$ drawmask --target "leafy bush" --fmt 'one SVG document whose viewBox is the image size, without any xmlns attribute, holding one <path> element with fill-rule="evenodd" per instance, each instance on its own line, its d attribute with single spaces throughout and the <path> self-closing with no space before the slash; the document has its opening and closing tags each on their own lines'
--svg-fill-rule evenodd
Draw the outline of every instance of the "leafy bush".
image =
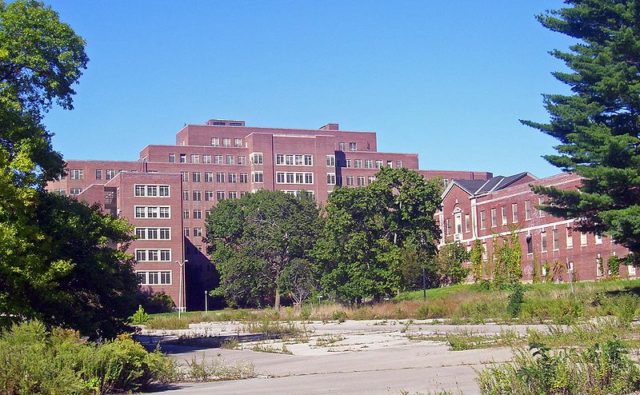
<svg viewBox="0 0 640 395">
<path fill-rule="evenodd" d="M 522 304 L 524 300 L 524 289 L 521 283 L 517 282 L 511 286 L 512 293 L 509 296 L 507 310 L 513 318 L 517 317 L 520 313 Z"/>
<path fill-rule="evenodd" d="M 148 315 L 140 304 L 138 308 L 138 309 L 133 315 L 131 318 L 131 323 L 135 325 L 140 325 L 144 324 L 148 322 L 150 318 L 149 313 Z"/>
<path fill-rule="evenodd" d="M 137 390 L 153 382 L 167 382 L 175 379 L 177 370 L 174 362 L 158 352 L 150 353 L 128 336 L 122 336 L 101 346 L 81 340 L 77 332 L 58 328 L 48 332 L 42 323 L 34 321 L 12 326 L 10 331 L 3 332 L 0 340 L 0 393 L 9 395 L 16 394 L 77 394 L 102 393 L 114 390 L 125 391 Z"/>
<path fill-rule="evenodd" d="M 337 321 L 340 323 L 344 322 L 347 319 L 347 315 L 345 311 L 339 310 L 335 310 L 332 315 L 332 319 Z"/>
<path fill-rule="evenodd" d="M 492 367 L 480 372 L 478 377 L 481 393 L 498 395 L 507 394 L 519 395 L 532 394 L 626 394 L 640 389 L 640 367 L 627 356 L 627 350 L 619 340 L 612 340 L 601 344 L 597 344 L 583 351 L 574 350 L 553 352 L 543 344 L 530 343 L 529 352 L 519 351 L 513 363 Z"/>
</svg>

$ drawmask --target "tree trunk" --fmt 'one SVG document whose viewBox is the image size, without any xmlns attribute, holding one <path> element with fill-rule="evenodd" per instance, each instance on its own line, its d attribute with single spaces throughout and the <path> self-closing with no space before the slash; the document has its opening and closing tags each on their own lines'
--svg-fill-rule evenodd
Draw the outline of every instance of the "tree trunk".
<svg viewBox="0 0 640 395">
<path fill-rule="evenodd" d="M 280 292 L 278 288 L 276 288 L 274 305 L 274 309 L 278 311 L 279 311 L 280 307 Z"/>
</svg>

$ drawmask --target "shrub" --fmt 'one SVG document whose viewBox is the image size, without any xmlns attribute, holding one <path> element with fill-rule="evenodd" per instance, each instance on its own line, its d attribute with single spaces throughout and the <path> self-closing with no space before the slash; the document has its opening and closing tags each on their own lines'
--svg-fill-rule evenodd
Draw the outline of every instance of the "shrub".
<svg viewBox="0 0 640 395">
<path fill-rule="evenodd" d="M 508 314 L 510 314 L 512 318 L 516 318 L 520 313 L 522 304 L 524 300 L 524 289 L 521 283 L 517 282 L 511 286 L 512 293 L 509 296 L 507 307 Z"/>
<path fill-rule="evenodd" d="M 149 314 L 146 313 L 142 306 L 143 305 L 139 305 L 138 309 L 133 315 L 131 318 L 131 323 L 135 325 L 140 325 L 144 324 L 148 322 L 150 318 Z"/>
<path fill-rule="evenodd" d="M 513 363 L 491 367 L 479 373 L 477 380 L 480 386 L 481 393 L 498 395 L 505 394 L 523 395 L 529 394 L 623 394 L 632 392 L 640 389 L 640 367 L 627 356 L 627 351 L 619 340 L 611 340 L 601 344 L 596 344 L 582 352 L 574 350 L 553 352 L 543 344 L 530 344 L 529 353 L 519 350 Z"/>
<path fill-rule="evenodd" d="M 166 382 L 175 379 L 177 372 L 174 362 L 158 352 L 150 353 L 128 336 L 122 336 L 101 346 L 81 340 L 78 333 L 74 331 L 55 328 L 49 333 L 42 323 L 33 321 L 13 326 L 10 331 L 3 332 L 0 340 L 0 393 L 8 395 L 17 394 L 68 394 L 103 393 L 113 390 L 126 391 L 137 390 L 153 382 Z"/>
<path fill-rule="evenodd" d="M 339 310 L 337 310 L 332 313 L 332 319 L 339 322 L 340 323 L 345 322 L 345 321 L 347 318 L 347 314 L 345 311 Z"/>
</svg>

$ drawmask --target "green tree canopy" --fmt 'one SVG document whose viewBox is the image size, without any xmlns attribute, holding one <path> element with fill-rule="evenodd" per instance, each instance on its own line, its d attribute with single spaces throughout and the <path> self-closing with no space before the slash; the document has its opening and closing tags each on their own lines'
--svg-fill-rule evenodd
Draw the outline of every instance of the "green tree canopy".
<svg viewBox="0 0 640 395">
<path fill-rule="evenodd" d="M 565 0 L 568 7 L 548 12 L 537 19 L 548 29 L 577 39 L 577 43 L 571 46 L 569 52 L 554 50 L 551 54 L 564 62 L 570 71 L 555 72 L 554 76 L 572 89 L 569 95 L 552 94 L 544 95 L 544 104 L 550 115 L 549 123 L 522 121 L 525 125 L 531 126 L 559 140 L 556 154 L 544 157 L 552 164 L 566 171 L 574 172 L 585 178 L 579 191 L 563 191 L 552 188 L 537 187 L 536 192 L 548 195 L 551 199 L 543 208 L 556 216 L 578 219 L 577 224 L 581 231 L 605 232 L 633 252 L 640 252 L 640 3 L 634 0 Z"/>
<path fill-rule="evenodd" d="M 224 295 L 227 300 L 241 306 L 264 305 L 272 301 L 277 309 L 280 303 L 280 295 L 279 278 L 295 258 L 307 258 L 315 242 L 320 225 L 320 216 L 314 201 L 307 197 L 295 197 L 279 191 L 263 191 L 245 195 L 239 199 L 222 201 L 210 211 L 206 223 L 207 233 L 213 262 L 220 274 L 220 285 L 216 293 Z"/>
<path fill-rule="evenodd" d="M 122 251 L 130 237 L 130 229 L 125 222 L 101 214 L 98 207 L 89 207 L 72 199 L 52 195 L 44 191 L 46 183 L 62 175 L 64 170 L 62 156 L 51 147 L 51 135 L 41 123 L 43 114 L 56 104 L 66 109 L 72 109 L 73 87 L 87 63 L 83 40 L 66 24 L 62 23 L 52 9 L 36 1 L 19 0 L 7 4 L 0 1 L 0 313 L 0 327 L 14 321 L 37 318 L 48 324 L 79 329 L 83 334 L 95 337 L 112 337 L 123 329 L 127 318 L 135 309 L 133 301 L 138 285 L 129 260 Z"/>
<path fill-rule="evenodd" d="M 414 265 L 415 261 L 425 262 L 436 253 L 436 247 L 440 234 L 434 215 L 441 202 L 439 181 L 425 181 L 421 175 L 407 169 L 383 168 L 369 186 L 362 188 L 340 188 L 333 192 L 326 206 L 326 226 L 313 254 L 323 265 L 322 287 L 324 292 L 342 302 L 358 303 L 370 298 L 375 299 L 383 298 L 409 286 L 405 281 L 415 282 L 415 275 L 408 273 L 412 267 L 419 270 L 420 266 Z"/>
</svg>

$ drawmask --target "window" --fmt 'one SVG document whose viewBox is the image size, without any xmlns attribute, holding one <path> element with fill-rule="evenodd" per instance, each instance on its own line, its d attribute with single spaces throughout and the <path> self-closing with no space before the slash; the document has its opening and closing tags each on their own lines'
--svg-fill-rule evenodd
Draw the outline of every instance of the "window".
<svg viewBox="0 0 640 395">
<path fill-rule="evenodd" d="M 462 232 L 462 214 L 460 213 L 456 213 L 454 218 L 455 228 L 455 233 L 457 234 L 461 234 Z"/>
<path fill-rule="evenodd" d="M 202 219 L 202 211 L 198 209 L 194 210 L 193 211 L 193 219 Z"/>
<path fill-rule="evenodd" d="M 541 209 L 539 209 L 538 212 L 540 218 L 543 218 L 545 216 L 545 212 Z M 539 198 L 538 203 L 539 206 L 543 205 L 545 203 L 543 199 L 541 198 Z"/>
<path fill-rule="evenodd" d="M 201 237 L 202 235 L 202 229 L 199 227 L 194 227 L 193 230 L 193 236 L 196 237 Z"/>
<path fill-rule="evenodd" d="M 167 185 L 160 185 L 158 188 L 160 197 L 169 197 L 170 195 L 170 187 Z"/>
<path fill-rule="evenodd" d="M 541 252 L 546 252 L 547 250 L 547 236 L 546 231 L 543 230 L 541 233 Z"/>
<path fill-rule="evenodd" d="M 205 172 L 204 175 L 204 181 L 208 183 L 209 183 L 213 182 L 213 172 Z"/>
<path fill-rule="evenodd" d="M 349 142 L 349 150 L 352 151 L 356 151 L 357 149 L 357 143 L 355 142 Z"/>
<path fill-rule="evenodd" d="M 214 158 L 214 164 L 223 164 L 223 155 L 215 155 Z"/>
<path fill-rule="evenodd" d="M 354 161 L 354 168 L 361 168 L 362 166 L 362 160 L 358 159 L 357 159 L 355 160 Z"/>
<path fill-rule="evenodd" d="M 219 183 L 224 183 L 225 181 L 225 173 L 221 172 L 217 172 L 216 175 L 216 182 Z"/>
<path fill-rule="evenodd" d="M 157 195 L 157 186 L 155 185 L 147 185 L 146 188 L 146 192 L 147 196 L 152 197 L 156 197 Z"/>
<path fill-rule="evenodd" d="M 263 172 L 259 171 L 260 172 L 252 172 L 252 182 L 257 183 L 262 183 L 263 181 Z"/>
<path fill-rule="evenodd" d="M 376 178 L 375 176 L 368 176 L 368 184 L 370 184 L 374 182 Z"/>
<path fill-rule="evenodd" d="M 186 171 L 181 171 L 180 174 L 181 174 L 181 178 L 182 182 L 188 182 L 189 180 L 189 173 Z"/>
<path fill-rule="evenodd" d="M 235 191 L 229 191 L 228 194 L 229 199 L 237 199 L 237 192 Z"/>
<path fill-rule="evenodd" d="M 193 193 L 193 201 L 201 201 L 201 191 L 198 190 L 194 190 Z"/>
<path fill-rule="evenodd" d="M 572 228 L 571 228 L 568 226 L 567 225 L 566 232 L 566 249 L 573 248 L 573 239 Z"/>
<path fill-rule="evenodd" d="M 234 165 L 234 156 L 232 155 L 226 155 L 225 160 L 225 164 L 230 165 Z"/>
<path fill-rule="evenodd" d="M 465 233 L 469 232 L 470 230 L 470 216 L 469 214 L 465 214 L 464 221 L 465 219 Z"/>
<path fill-rule="evenodd" d="M 358 176 L 357 179 L 357 185 L 360 186 L 364 186 L 365 184 L 365 177 L 361 176 Z"/>
<path fill-rule="evenodd" d="M 82 169 L 71 169 L 70 172 L 70 178 L 73 180 L 80 180 L 84 178 L 84 170 Z"/>
<path fill-rule="evenodd" d="M 192 181 L 195 182 L 200 182 L 201 180 L 201 173 L 199 172 L 193 172 L 192 175 Z"/>
<path fill-rule="evenodd" d="M 286 183 L 291 184 L 295 183 L 294 174 L 295 173 L 286 173 Z"/>
<path fill-rule="evenodd" d="M 390 168 L 393 168 L 393 161 L 389 160 L 386 161 L 386 166 Z"/>
<path fill-rule="evenodd" d="M 281 184 L 285 183 L 285 173 L 283 172 L 276 172 L 276 183 Z"/>
<path fill-rule="evenodd" d="M 601 244 L 602 244 L 603 239 L 601 234 L 596 233 L 594 236 L 595 242 L 596 245 Z"/>
<path fill-rule="evenodd" d="M 242 147 L 243 145 L 243 140 L 240 138 L 235 138 L 234 141 L 234 146 L 237 147 Z"/>
<path fill-rule="evenodd" d="M 580 242 L 581 246 L 586 246 L 587 244 L 587 234 L 583 232 L 581 232 L 580 235 Z"/>
<path fill-rule="evenodd" d="M 396 162 L 396 166 L 397 168 L 401 168 L 403 167 L 403 163 L 402 160 L 397 160 Z"/>
<path fill-rule="evenodd" d="M 491 227 L 496 227 L 497 225 L 496 210 L 495 208 L 491 208 L 490 212 L 491 218 Z"/>
<path fill-rule="evenodd" d="M 159 262 L 171 262 L 171 249 L 138 249 L 135 251 L 136 261 Z"/>
<path fill-rule="evenodd" d="M 161 206 L 159 209 L 159 218 L 161 218 L 165 219 L 170 218 L 170 207 L 166 206 Z"/>
<path fill-rule="evenodd" d="M 327 167 L 335 167 L 335 155 L 327 155 L 326 158 L 326 163 Z"/>
<path fill-rule="evenodd" d="M 206 164 L 210 164 L 212 163 L 212 159 L 211 155 L 203 155 L 203 163 Z"/>
<path fill-rule="evenodd" d="M 525 216 L 525 220 L 530 220 L 531 218 L 531 212 L 530 201 L 528 200 L 527 199 L 524 203 Z"/>
<path fill-rule="evenodd" d="M 228 176 L 228 182 L 231 183 L 237 183 L 237 174 L 235 173 L 229 173 Z"/>
<path fill-rule="evenodd" d="M 527 254 L 533 254 L 533 244 L 532 235 L 530 234 L 529 233 L 526 237 L 527 250 Z"/>
<path fill-rule="evenodd" d="M 502 225 L 507 225 L 508 222 L 507 215 L 506 207 L 502 205 L 501 210 Z"/>
<path fill-rule="evenodd" d="M 134 190 L 134 196 L 138 197 L 145 196 L 146 190 L 145 185 L 135 185 Z"/>
<path fill-rule="evenodd" d="M 102 170 L 100 169 L 96 169 L 95 172 L 95 179 L 97 180 L 101 180 L 102 178 Z"/>
<path fill-rule="evenodd" d="M 170 153 L 168 159 L 169 163 L 175 163 L 175 160 L 176 158 L 174 153 Z"/>
<path fill-rule="evenodd" d="M 552 249 L 555 251 L 559 250 L 559 242 L 558 231 L 555 227 L 552 231 Z"/>
<path fill-rule="evenodd" d="M 603 274 L 603 260 L 601 254 L 598 253 L 596 259 L 596 271 L 597 277 L 601 277 Z"/>
<path fill-rule="evenodd" d="M 136 228 L 135 231 L 137 239 L 144 240 L 170 240 L 170 228 L 147 228 L 141 227 L 143 228 Z"/>
<path fill-rule="evenodd" d="M 170 218 L 170 206 L 134 206 L 134 218 Z"/>
<path fill-rule="evenodd" d="M 483 261 L 487 261 L 488 259 L 487 245 L 486 242 L 483 242 L 482 245 L 482 257 Z"/>
<path fill-rule="evenodd" d="M 307 172 L 308 173 L 304 173 L 304 183 L 307 184 L 313 184 L 313 173 Z"/>
<path fill-rule="evenodd" d="M 179 157 L 179 162 L 182 163 L 186 163 L 186 154 L 180 154 Z"/>
<path fill-rule="evenodd" d="M 78 195 L 82 192 L 82 188 L 70 188 L 70 195 Z"/>
<path fill-rule="evenodd" d="M 313 157 L 314 156 L 306 154 L 308 155 L 304 155 L 304 165 L 307 166 L 312 166 L 313 164 Z"/>
<path fill-rule="evenodd" d="M 285 163 L 284 154 L 277 154 L 276 157 L 276 165 L 283 165 Z"/>
<path fill-rule="evenodd" d="M 183 219 L 189 219 L 190 217 L 190 211 L 188 210 L 183 210 Z"/>
<path fill-rule="evenodd" d="M 189 191 L 187 190 L 183 190 L 182 193 L 183 197 L 183 201 L 188 201 L 189 199 Z"/>
<path fill-rule="evenodd" d="M 352 167 L 352 163 L 351 159 L 346 159 L 346 166 L 347 168 L 351 168 Z"/>
<path fill-rule="evenodd" d="M 246 173 L 240 173 L 240 183 L 248 183 L 248 174 Z"/>
<path fill-rule="evenodd" d="M 224 200 L 225 196 L 225 192 L 223 191 L 217 191 L 216 193 L 216 197 L 218 201 L 220 201 Z"/>
<path fill-rule="evenodd" d="M 245 165 L 246 163 L 246 157 L 244 156 L 238 156 L 237 159 L 237 164 L 240 165 Z"/>
<path fill-rule="evenodd" d="M 191 157 L 191 163 L 195 164 L 199 164 L 200 162 L 200 156 L 196 154 L 192 154 Z"/>
<path fill-rule="evenodd" d="M 368 169 L 374 168 L 373 167 L 373 160 L 365 160 L 365 165 L 364 167 Z"/>
<path fill-rule="evenodd" d="M 383 166 L 383 161 L 381 160 L 376 160 L 375 163 L 377 169 L 381 169 Z"/>
<path fill-rule="evenodd" d="M 349 186 L 353 186 L 354 184 L 354 177 L 352 176 L 347 176 L 346 179 L 346 185 Z"/>
<path fill-rule="evenodd" d="M 183 234 L 185 237 L 189 237 L 190 235 L 190 229 L 187 227 L 186 226 L 183 230 Z"/>
<path fill-rule="evenodd" d="M 344 142 L 339 142 L 339 151 L 345 151 L 346 143 Z"/>
<path fill-rule="evenodd" d="M 226 147 L 231 147 L 231 138 L 223 138 L 223 146 Z"/>
<path fill-rule="evenodd" d="M 217 137 L 212 137 L 211 140 L 211 145 L 215 147 L 220 146 L 220 139 Z"/>
<path fill-rule="evenodd" d="M 263 154 L 261 153 L 252 153 L 251 156 L 251 163 L 255 165 L 262 165 L 263 163 Z"/>
<path fill-rule="evenodd" d="M 214 200 L 213 195 L 214 197 L 213 191 L 205 191 L 205 201 L 212 201 Z"/>
<path fill-rule="evenodd" d="M 105 172 L 106 176 L 106 180 L 109 180 L 116 176 L 116 171 L 113 169 L 107 169 Z"/>
<path fill-rule="evenodd" d="M 335 173 L 327 173 L 327 184 L 330 185 L 335 185 L 336 183 L 336 177 Z"/>
<path fill-rule="evenodd" d="M 480 214 L 480 229 L 484 229 L 486 228 L 485 215 L 485 211 L 481 211 Z"/>
</svg>

